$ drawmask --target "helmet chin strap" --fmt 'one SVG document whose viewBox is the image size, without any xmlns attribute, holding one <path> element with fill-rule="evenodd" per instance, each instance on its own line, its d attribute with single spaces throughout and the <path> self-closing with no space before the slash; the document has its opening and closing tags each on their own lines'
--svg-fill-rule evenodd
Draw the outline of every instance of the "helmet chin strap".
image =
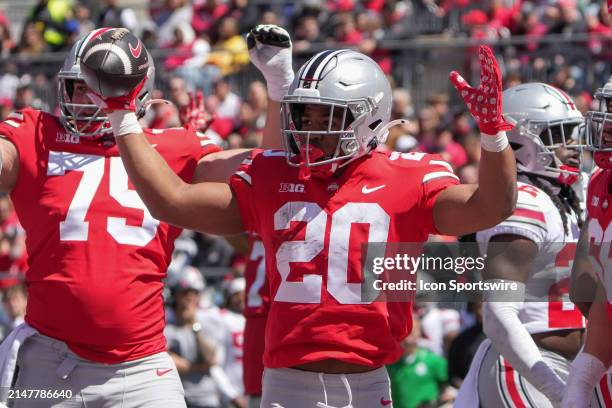
<svg viewBox="0 0 612 408">
<path fill-rule="evenodd" d="M 385 134 L 391 128 L 395 126 L 408 124 L 410 121 L 407 119 L 396 119 L 386 124 L 376 135 L 376 139 L 377 139 L 379 143 L 383 143 L 386 141 L 386 137 L 383 139 L 381 136 Z"/>
</svg>

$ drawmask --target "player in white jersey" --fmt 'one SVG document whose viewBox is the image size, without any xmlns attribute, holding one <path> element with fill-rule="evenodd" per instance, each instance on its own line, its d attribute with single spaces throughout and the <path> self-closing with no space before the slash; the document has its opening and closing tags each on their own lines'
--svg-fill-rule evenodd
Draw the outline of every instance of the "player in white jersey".
<svg viewBox="0 0 612 408">
<path fill-rule="evenodd" d="M 496 226 L 476 234 L 482 251 L 487 250 L 487 262 L 482 279 L 493 281 L 502 279 L 516 283 L 518 290 L 512 293 L 484 292 L 483 328 L 489 340 L 483 342 L 470 368 L 470 374 L 477 389 L 469 389 L 469 380 L 462 388 L 457 408 L 470 406 L 464 399 L 467 392 L 478 398 L 482 408 L 517 407 L 553 407 L 560 403 L 571 360 L 579 350 L 584 323 L 582 315 L 568 299 L 570 270 L 569 261 L 573 259 L 579 229 L 580 203 L 570 184 L 578 180 L 579 154 L 577 141 L 572 139 L 573 129 L 584 121 L 571 99 L 562 91 L 542 83 L 527 83 L 508 89 L 503 94 L 504 116 L 516 126 L 508 135 L 516 156 L 519 179 L 517 207 L 513 215 Z"/>
</svg>

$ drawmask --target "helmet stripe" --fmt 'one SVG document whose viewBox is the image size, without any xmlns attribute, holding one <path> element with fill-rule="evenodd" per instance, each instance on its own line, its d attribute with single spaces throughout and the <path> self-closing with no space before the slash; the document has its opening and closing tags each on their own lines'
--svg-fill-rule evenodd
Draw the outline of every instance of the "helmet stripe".
<svg viewBox="0 0 612 408">
<path fill-rule="evenodd" d="M 346 50 L 340 50 L 331 54 L 323 61 L 319 64 L 319 68 L 316 71 L 314 75 L 315 81 L 316 81 L 315 88 L 318 88 L 318 86 L 320 82 L 322 73 L 325 72 L 325 69 L 333 58 L 342 53 L 348 51 Z"/>
<path fill-rule="evenodd" d="M 334 52 L 333 50 L 329 50 L 322 52 L 315 56 L 311 58 L 310 63 L 306 66 L 302 72 L 300 79 L 300 83 L 299 88 L 304 87 L 304 83 L 315 80 L 314 75 L 317 67 L 321 61 L 325 59 L 325 57 Z"/>
<path fill-rule="evenodd" d="M 85 44 L 87 44 L 91 39 L 108 31 L 114 29 L 109 27 L 107 27 L 98 29 L 92 31 L 83 38 L 76 53 L 76 56 L 75 61 L 79 61 L 79 60 L 81 56 L 81 52 Z"/>
<path fill-rule="evenodd" d="M 562 90 L 553 86 L 549 87 L 556 92 L 561 98 L 563 100 L 567 103 L 571 111 L 572 110 L 577 110 L 574 103 L 570 97 Z"/>
</svg>

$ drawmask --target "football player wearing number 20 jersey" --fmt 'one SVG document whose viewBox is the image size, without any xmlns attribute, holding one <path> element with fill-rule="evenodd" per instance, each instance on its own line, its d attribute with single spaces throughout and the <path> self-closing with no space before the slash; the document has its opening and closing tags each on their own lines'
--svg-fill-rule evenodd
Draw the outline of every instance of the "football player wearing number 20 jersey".
<svg viewBox="0 0 612 408">
<path fill-rule="evenodd" d="M 596 393 L 605 406 L 612 406 L 612 390 L 610 382 L 610 375 L 604 376 L 609 370 L 612 364 L 612 348 L 609 343 L 612 336 L 612 154 L 612 76 L 605 85 L 596 92 L 595 96 L 599 104 L 599 110 L 587 112 L 586 126 L 588 147 L 593 153 L 594 162 L 598 167 L 593 174 L 589 182 L 587 197 L 587 220 L 580 237 L 576 259 L 574 265 L 572 290 L 577 292 L 573 296 L 578 304 L 582 304 L 584 312 L 588 318 L 587 333 L 584 348 L 574 361 L 563 400 L 563 408 L 579 408 L 588 407 L 588 397 L 597 385 Z M 594 283 L 593 294 L 582 294 L 581 290 L 589 285 L 580 277 L 590 277 Z"/>
<path fill-rule="evenodd" d="M 450 76 L 481 129 L 483 147 L 479 185 L 460 185 L 450 166 L 438 157 L 425 154 L 381 153 L 374 148 L 385 141 L 390 126 L 391 88 L 380 67 L 367 56 L 350 50 L 328 50 L 315 55 L 301 67 L 281 103 L 281 125 L 285 148 L 278 151 L 255 151 L 242 164 L 229 185 L 210 183 L 189 184 L 177 178 L 134 125 L 133 111 L 114 112 L 113 129 L 130 128 L 132 132 L 114 133 L 128 174 L 153 215 L 176 225 L 224 235 L 247 231 L 257 233 L 263 241 L 271 301 L 266 329 L 262 407 L 352 406 L 358 408 L 390 405 L 389 381 L 384 366 L 401 356 L 399 341 L 411 331 L 411 303 L 367 303 L 361 296 L 361 245 L 370 242 L 424 242 L 430 233 L 457 235 L 488 228 L 503 220 L 513 211 L 516 200 L 516 164 L 504 131 L 513 127 L 503 120 L 501 108 L 501 75 L 491 49 L 480 47 L 481 81 L 479 88 L 472 88 L 456 71 Z"/>
</svg>

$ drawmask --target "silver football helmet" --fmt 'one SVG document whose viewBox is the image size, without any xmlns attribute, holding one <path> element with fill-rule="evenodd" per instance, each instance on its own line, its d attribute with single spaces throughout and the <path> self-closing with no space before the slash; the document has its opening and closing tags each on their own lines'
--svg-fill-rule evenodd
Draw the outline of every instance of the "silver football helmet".
<svg viewBox="0 0 612 408">
<path fill-rule="evenodd" d="M 83 46 L 97 30 L 95 30 L 79 40 L 73 45 L 58 74 L 59 88 L 60 120 L 66 130 L 71 134 L 83 137 L 96 137 L 108 134 L 112 131 L 110 123 L 102 110 L 92 103 L 88 104 L 82 104 L 72 103 L 72 97 L 75 81 L 84 81 L 80 68 L 80 59 Z M 155 74 L 154 63 L 150 63 L 145 84 L 136 99 L 136 113 L 139 118 L 144 115 L 146 108 L 146 103 L 150 98 L 154 86 Z M 149 62 L 154 60 L 149 53 Z"/>
<path fill-rule="evenodd" d="M 366 154 L 378 144 L 383 142 L 387 139 L 392 104 L 391 87 L 385 75 L 377 63 L 370 58 L 360 53 L 345 49 L 324 51 L 315 55 L 300 68 L 286 95 L 281 102 L 281 125 L 287 160 L 290 165 L 314 167 L 332 163 L 332 171 Z M 337 137 L 337 143 L 334 155 L 314 161 L 310 156 L 310 143 L 312 136 Z M 313 128 L 303 123 L 303 113 L 309 106 L 324 110 L 327 120 Z"/>
<path fill-rule="evenodd" d="M 603 87 L 598 89 L 595 94 L 598 110 L 586 112 L 586 125 L 587 143 L 588 147 L 593 153 L 593 158 L 598 167 L 608 169 L 612 169 L 612 146 L 605 141 L 605 136 L 612 134 L 612 75 Z"/>
<path fill-rule="evenodd" d="M 543 83 L 525 83 L 508 89 L 503 92 L 503 112 L 505 119 L 516 127 L 507 132 L 509 141 L 514 151 L 519 171 L 556 179 L 563 173 L 578 174 L 578 169 L 568 169 L 555 154 L 555 150 L 560 148 L 577 149 L 585 147 L 583 139 L 582 125 L 584 121 L 582 114 L 576 107 L 573 100 L 563 91 Z"/>
</svg>

